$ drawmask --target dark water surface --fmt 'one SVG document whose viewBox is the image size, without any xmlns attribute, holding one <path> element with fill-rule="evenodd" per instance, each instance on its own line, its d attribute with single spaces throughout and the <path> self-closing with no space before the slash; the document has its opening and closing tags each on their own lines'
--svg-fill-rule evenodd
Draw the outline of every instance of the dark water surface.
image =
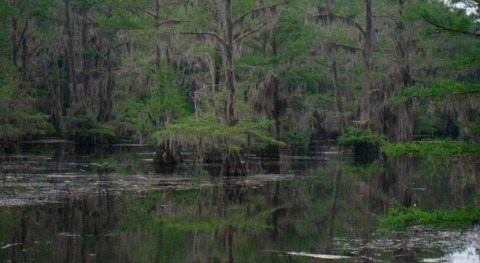
<svg viewBox="0 0 480 263">
<path fill-rule="evenodd" d="M 421 162 L 401 158 L 387 162 L 378 160 L 368 164 L 356 164 L 347 150 L 342 150 L 331 142 L 318 141 L 307 148 L 284 153 L 278 158 L 267 158 L 248 155 L 247 163 L 249 175 L 245 177 L 218 177 L 218 165 L 195 163 L 185 154 L 185 161 L 178 167 L 155 167 L 151 163 L 153 149 L 146 147 L 114 146 L 85 149 L 71 144 L 61 145 L 31 145 L 20 154 L 4 155 L 0 160 L 0 262 L 480 262 L 480 231 L 475 227 L 458 230 L 444 230 L 416 227 L 393 233 L 378 230 L 378 217 L 386 213 L 393 204 L 419 207 L 426 210 L 445 209 L 473 204 L 478 192 L 474 181 L 447 170 L 441 172 Z"/>
</svg>

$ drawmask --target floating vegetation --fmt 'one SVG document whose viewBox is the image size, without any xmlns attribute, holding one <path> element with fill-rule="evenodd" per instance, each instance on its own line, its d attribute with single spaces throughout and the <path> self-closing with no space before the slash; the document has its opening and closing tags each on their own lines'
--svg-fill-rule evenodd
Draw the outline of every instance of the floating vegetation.
<svg viewBox="0 0 480 263">
<path fill-rule="evenodd" d="M 413 208 L 399 207 L 393 208 L 385 215 L 380 217 L 380 225 L 382 229 L 398 230 L 406 228 L 406 227 L 422 225 L 439 227 L 450 228 L 459 228 L 466 227 L 478 222 L 480 218 L 480 210 L 472 206 L 465 207 L 449 210 L 436 210 L 432 212 L 428 212 L 417 208 Z"/>
<path fill-rule="evenodd" d="M 433 141 L 422 141 L 406 143 L 382 143 L 380 148 L 382 152 L 392 157 L 397 157 L 406 154 L 411 157 L 420 156 L 424 156 L 433 155 L 441 157 L 451 157 L 461 155 L 465 155 L 480 154 L 480 145 L 468 143 L 468 142 L 445 140 L 437 140 Z"/>
</svg>

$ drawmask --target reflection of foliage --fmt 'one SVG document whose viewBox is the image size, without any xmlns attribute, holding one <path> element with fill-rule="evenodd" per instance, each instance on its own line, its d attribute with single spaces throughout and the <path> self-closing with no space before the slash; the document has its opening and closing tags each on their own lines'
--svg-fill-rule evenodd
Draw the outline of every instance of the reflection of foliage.
<svg viewBox="0 0 480 263">
<path fill-rule="evenodd" d="M 82 113 L 79 113 L 75 116 L 69 116 L 65 117 L 65 122 L 68 128 L 66 134 L 70 136 L 76 140 L 83 141 L 96 141 L 97 139 L 101 141 L 104 139 L 111 140 L 115 135 L 114 128 L 107 124 L 100 122 L 94 114 L 90 112 L 82 111 Z"/>
<path fill-rule="evenodd" d="M 0 211 L 0 247 L 3 245 L 8 244 L 11 240 L 12 235 L 15 230 L 15 226 L 17 222 L 21 219 L 21 214 L 19 210 L 8 208 L 2 208 Z"/>
<path fill-rule="evenodd" d="M 477 222 L 480 218 L 480 211 L 474 207 L 468 207 L 458 208 L 451 210 L 438 210 L 431 212 L 427 212 L 417 208 L 394 207 L 390 209 L 389 213 L 381 217 L 380 218 L 380 226 L 384 229 L 399 230 L 411 226 L 424 225 L 442 227 L 450 228 L 451 227 L 465 227 Z"/>
<path fill-rule="evenodd" d="M 272 227 L 265 223 L 266 219 L 272 214 L 283 207 L 275 207 L 264 211 L 259 212 L 258 215 L 246 217 L 248 216 L 238 215 L 233 217 L 223 218 L 210 218 L 198 220 L 187 221 L 183 221 L 180 219 L 157 219 L 156 221 L 160 222 L 164 227 L 169 228 L 173 228 L 180 231 L 203 231 L 208 232 L 227 227 L 252 229 L 250 228 L 261 228 L 269 229 Z"/>
</svg>

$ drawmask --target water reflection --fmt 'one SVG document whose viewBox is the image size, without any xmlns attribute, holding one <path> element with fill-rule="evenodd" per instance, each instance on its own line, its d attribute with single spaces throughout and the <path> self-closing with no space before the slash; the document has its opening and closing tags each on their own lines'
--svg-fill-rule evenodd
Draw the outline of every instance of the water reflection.
<svg viewBox="0 0 480 263">
<path fill-rule="evenodd" d="M 317 145 L 291 155 L 283 152 L 278 159 L 250 157 L 248 165 L 251 176 L 237 178 L 217 177 L 214 168 L 197 164 L 194 170 L 189 163 L 172 171 L 158 171 L 144 162 L 147 151 L 139 149 L 109 153 L 108 150 L 88 152 L 93 158 L 72 154 L 68 148 L 54 152 L 53 157 L 45 153 L 3 158 L 0 164 L 3 180 L 0 186 L 2 199 L 9 200 L 26 192 L 40 196 L 59 194 L 61 202 L 0 208 L 0 262 L 25 262 L 29 261 L 52 262 L 312 262 L 309 258 L 285 254 L 290 251 L 349 256 L 348 262 L 415 262 L 427 259 L 446 259 L 456 263 L 467 256 L 467 260 L 477 260 L 478 236 L 476 229 L 461 231 L 445 231 L 416 228 L 386 236 L 376 230 L 378 216 L 387 212 L 392 203 L 399 203 L 405 206 L 417 206 L 425 209 L 448 208 L 474 202 L 476 195 L 475 181 L 451 179 L 449 172 L 431 177 L 423 164 L 405 157 L 386 162 L 379 159 L 368 165 L 356 165 L 335 146 Z M 435 193 L 452 193 L 455 198 L 440 196 Z M 53 193 L 51 188 L 68 190 Z"/>
</svg>

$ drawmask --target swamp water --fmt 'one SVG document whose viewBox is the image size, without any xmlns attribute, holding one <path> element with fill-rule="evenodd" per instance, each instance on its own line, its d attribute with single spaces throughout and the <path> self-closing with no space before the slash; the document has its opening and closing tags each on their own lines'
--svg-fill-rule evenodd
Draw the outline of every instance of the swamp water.
<svg viewBox="0 0 480 263">
<path fill-rule="evenodd" d="M 474 183 L 465 178 L 452 177 L 452 171 L 432 174 L 432 168 L 408 159 L 399 159 L 389 163 L 378 161 L 368 164 L 355 164 L 353 156 L 330 142 L 318 141 L 305 149 L 300 149 L 276 158 L 263 158 L 248 154 L 247 163 L 249 175 L 244 177 L 218 177 L 218 165 L 194 163 L 185 155 L 185 162 L 175 168 L 158 168 L 151 165 L 152 149 L 142 147 L 114 146 L 83 149 L 70 144 L 62 145 L 31 145 L 20 154 L 2 156 L 0 160 L 0 262 L 480 262 L 480 229 L 473 227 L 458 230 L 415 227 L 395 232 L 387 232 L 379 230 L 378 219 L 394 204 L 419 207 L 426 210 L 445 209 L 473 204 L 477 191 Z"/>
</svg>

